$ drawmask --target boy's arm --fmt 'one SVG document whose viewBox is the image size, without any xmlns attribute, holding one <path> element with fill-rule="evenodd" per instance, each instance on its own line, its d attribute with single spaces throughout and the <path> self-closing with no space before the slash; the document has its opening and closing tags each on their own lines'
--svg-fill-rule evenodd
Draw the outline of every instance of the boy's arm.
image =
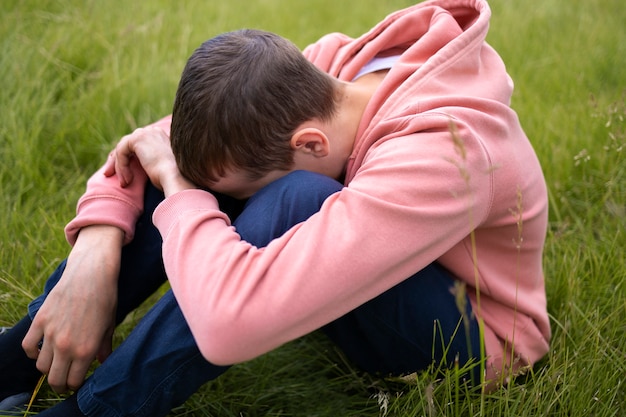
<svg viewBox="0 0 626 417">
<path fill-rule="evenodd" d="M 129 243 L 133 239 L 135 222 L 143 210 L 143 200 L 147 177 L 145 172 L 139 163 L 133 161 L 130 165 L 134 180 L 126 187 L 120 187 L 120 180 L 115 176 L 104 176 L 105 167 L 100 168 L 88 181 L 86 191 L 79 200 L 77 206 L 77 214 L 68 224 L 65 229 L 66 238 L 71 245 L 75 243 L 79 232 L 84 227 L 97 224 L 114 226 L 124 231 L 124 244 Z M 169 136 L 171 121 L 171 116 L 167 116 L 162 119 L 150 125 L 162 129 Z"/>
<path fill-rule="evenodd" d="M 96 172 L 88 181 L 86 193 L 79 200 L 76 217 L 66 226 L 66 237 L 73 247 L 61 278 L 44 302 L 22 344 L 28 356 L 37 360 L 37 368 L 48 376 L 48 382 L 55 391 L 60 393 L 69 389 L 76 390 L 83 382 L 89 367 L 95 358 L 103 361 L 110 353 L 117 301 L 117 281 L 119 273 L 122 246 L 133 238 L 135 222 L 143 209 L 143 200 L 147 176 L 140 164 L 132 163 L 131 167 L 135 180 L 131 186 L 121 188 L 117 178 L 104 175 L 105 166 Z M 169 134 L 171 117 L 169 116 L 153 124 Z M 40 346 L 42 340 L 46 341 Z"/>
</svg>

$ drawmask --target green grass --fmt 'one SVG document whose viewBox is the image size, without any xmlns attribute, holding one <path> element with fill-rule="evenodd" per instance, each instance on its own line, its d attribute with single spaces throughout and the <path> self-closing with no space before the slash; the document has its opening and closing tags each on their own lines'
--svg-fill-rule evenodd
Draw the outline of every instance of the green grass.
<svg viewBox="0 0 626 417">
<path fill-rule="evenodd" d="M 359 373 L 320 335 L 311 335 L 234 369 L 207 386 L 171 415 L 212 416 L 380 416 L 386 411 L 388 416 L 621 416 L 626 414 L 626 285 L 626 121 L 626 32 L 623 27 L 626 15 L 622 0 L 573 1 L 545 0 L 492 0 L 493 17 L 489 41 L 500 51 L 517 86 L 513 102 L 543 164 L 551 198 L 550 226 L 545 255 L 547 287 L 554 336 L 550 353 L 527 375 L 488 396 L 458 393 L 453 374 L 443 382 L 426 373 L 411 383 L 378 379 Z M 243 27 L 263 28 L 284 35 L 303 47 L 329 31 L 341 31 L 355 36 L 367 30 L 387 13 L 408 5 L 410 1 L 316 0 L 305 2 L 282 0 L 213 2 L 193 0 L 183 2 L 153 1 L 3 0 L 0 4 L 0 204 L 3 221 L 0 227 L 0 325 L 9 325 L 24 314 L 28 301 L 40 291 L 43 281 L 68 250 L 61 229 L 71 217 L 88 175 L 99 166 L 112 144 L 124 134 L 169 112 L 178 77 L 188 55 L 200 42 L 220 32 Z M 44 387 L 36 403 L 37 411 L 57 401 L 58 397 Z M 118 341 L 132 327 L 133 317 L 118 330 Z"/>
</svg>

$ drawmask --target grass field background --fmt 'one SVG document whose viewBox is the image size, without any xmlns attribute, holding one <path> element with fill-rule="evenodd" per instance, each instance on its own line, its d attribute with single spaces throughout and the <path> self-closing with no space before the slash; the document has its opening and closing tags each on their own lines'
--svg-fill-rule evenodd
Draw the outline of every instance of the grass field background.
<svg viewBox="0 0 626 417">
<path fill-rule="evenodd" d="M 372 378 L 357 371 L 320 335 L 311 335 L 237 368 L 205 387 L 171 415 L 220 416 L 626 416 L 626 157 L 626 11 L 621 0 L 527 0 L 492 0 L 493 14 L 489 41 L 501 54 L 516 85 L 513 103 L 543 165 L 550 192 L 550 226 L 545 255 L 545 271 L 554 342 L 548 355 L 526 376 L 489 395 L 457 393 L 451 378 L 441 381 L 426 373 L 411 383 Z M 189 54 L 202 41 L 221 32 L 248 26 L 277 32 L 303 47 L 328 32 L 340 31 L 356 37 L 392 11 L 412 4 L 408 1 L 331 0 L 189 1 L 64 0 L 0 1 L 0 289 L 0 325 L 9 325 L 24 314 L 28 301 L 38 294 L 46 277 L 69 250 L 61 229 L 71 217 L 88 175 L 96 169 L 119 137 L 170 112 L 178 77 Z M 60 399 L 45 387 L 40 393 L 34 410 L 41 410 Z M 117 341 L 129 331 L 136 317 L 132 317 L 118 330 Z"/>
</svg>

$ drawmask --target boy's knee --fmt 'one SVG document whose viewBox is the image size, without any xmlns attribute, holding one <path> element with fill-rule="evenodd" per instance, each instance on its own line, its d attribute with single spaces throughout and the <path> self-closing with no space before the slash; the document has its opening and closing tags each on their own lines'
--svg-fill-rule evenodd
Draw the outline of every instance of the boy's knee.
<svg viewBox="0 0 626 417">
<path fill-rule="evenodd" d="M 329 196 L 340 190 L 343 186 L 341 183 L 327 176 L 313 172 L 298 170 L 290 173 L 276 181 L 288 191 L 288 196 L 298 201 L 310 201 L 314 204 L 319 202 L 319 206 Z M 280 184 L 281 179 L 285 184 Z"/>
<path fill-rule="evenodd" d="M 242 238 L 257 246 L 265 246 L 270 240 L 281 235 L 292 226 L 305 220 L 318 211 L 326 198 L 342 189 L 342 184 L 331 178 L 317 173 L 299 170 L 290 173 L 269 184 L 260 190 L 249 199 L 241 215 L 235 220 L 234 224 Z"/>
<path fill-rule="evenodd" d="M 325 198 L 342 189 L 342 184 L 335 180 L 324 175 L 308 171 L 298 170 L 290 173 L 274 181 L 263 188 L 250 198 L 246 208 L 256 205 L 275 206 L 279 209 L 295 206 L 301 209 L 310 211 L 307 217 L 319 210 Z"/>
</svg>

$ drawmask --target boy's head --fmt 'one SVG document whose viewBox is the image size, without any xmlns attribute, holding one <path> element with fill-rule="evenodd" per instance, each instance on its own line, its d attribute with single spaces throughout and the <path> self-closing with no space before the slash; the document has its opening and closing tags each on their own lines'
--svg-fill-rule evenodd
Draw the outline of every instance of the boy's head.
<svg viewBox="0 0 626 417">
<path fill-rule="evenodd" d="M 255 30 L 241 30 L 220 35 L 205 42 L 190 57 L 181 77 L 174 104 L 171 131 L 172 148 L 182 174 L 197 184 L 207 186 L 216 181 L 228 170 L 242 171 L 251 180 L 259 179 L 272 171 L 290 169 L 293 164 L 293 150 L 290 145 L 290 138 L 298 126 L 309 120 L 316 119 L 325 121 L 333 117 L 336 108 L 335 85 L 332 79 L 308 61 L 294 44 L 276 34 Z"/>
</svg>

